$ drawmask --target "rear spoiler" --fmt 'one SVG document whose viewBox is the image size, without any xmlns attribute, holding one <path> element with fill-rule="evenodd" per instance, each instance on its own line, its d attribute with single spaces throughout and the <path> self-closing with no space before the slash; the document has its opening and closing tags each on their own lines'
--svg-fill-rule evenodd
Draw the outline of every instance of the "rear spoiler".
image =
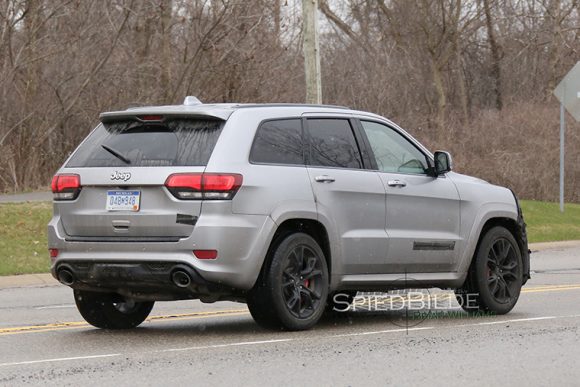
<svg viewBox="0 0 580 387">
<path fill-rule="evenodd" d="M 149 117 L 160 116 L 161 118 L 154 121 L 162 121 L 165 117 L 180 118 L 193 118 L 214 119 L 226 121 L 234 111 L 230 109 L 205 109 L 201 108 L 193 109 L 190 108 L 186 109 L 154 109 L 156 108 L 148 109 L 141 108 L 123 111 L 105 112 L 100 114 L 99 118 L 102 123 L 106 123 L 114 121 L 125 120 L 134 120 L 143 122 L 152 121 L 144 117 Z"/>
</svg>

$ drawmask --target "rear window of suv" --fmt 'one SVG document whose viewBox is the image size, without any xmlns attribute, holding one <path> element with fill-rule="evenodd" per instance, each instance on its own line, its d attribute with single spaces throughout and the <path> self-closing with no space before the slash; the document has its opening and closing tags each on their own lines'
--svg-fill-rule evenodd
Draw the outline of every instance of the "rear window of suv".
<svg viewBox="0 0 580 387">
<path fill-rule="evenodd" d="M 146 123 L 135 121 L 123 121 L 100 124 L 79 147 L 68 162 L 66 167 L 116 167 L 127 166 L 144 167 L 167 166 L 205 166 L 208 161 L 220 135 L 224 122 L 215 120 L 203 119 L 173 119 L 158 123 Z"/>
</svg>

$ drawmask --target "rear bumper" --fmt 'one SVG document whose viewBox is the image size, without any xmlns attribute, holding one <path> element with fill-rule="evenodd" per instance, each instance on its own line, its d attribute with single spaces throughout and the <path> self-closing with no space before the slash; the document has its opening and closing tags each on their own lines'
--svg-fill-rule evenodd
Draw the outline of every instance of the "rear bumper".
<svg viewBox="0 0 580 387">
<path fill-rule="evenodd" d="M 116 293 L 128 298 L 139 300 L 172 300 L 198 298 L 213 301 L 223 298 L 230 298 L 240 292 L 207 281 L 194 269 L 187 265 L 176 262 L 101 261 L 67 260 L 60 262 L 53 267 L 53 275 L 61 282 L 75 289 L 97 292 Z M 180 282 L 185 277 L 186 281 Z M 182 277 L 177 277 L 177 273 Z"/>
<path fill-rule="evenodd" d="M 50 248 L 57 248 L 59 252 L 58 256 L 52 263 L 51 272 L 57 279 L 57 271 L 68 266 L 73 269 L 78 277 L 78 283 L 72 287 L 88 286 L 93 290 L 114 289 L 118 292 L 132 290 L 162 291 L 164 287 L 176 288 L 170 279 L 172 271 L 178 266 L 186 269 L 205 286 L 211 291 L 218 289 L 229 289 L 233 292 L 244 291 L 252 288 L 258 276 L 271 239 L 275 230 L 275 224 L 269 216 L 253 215 L 225 214 L 217 214 L 201 215 L 191 235 L 176 242 L 124 242 L 90 241 L 84 242 L 67 240 L 67 236 L 57 214 L 50 222 L 48 228 L 48 240 Z M 194 249 L 218 250 L 218 257 L 214 260 L 199 260 L 193 254 Z M 167 269 L 153 270 L 153 266 L 167 264 Z M 187 294 L 195 294 L 200 290 L 193 288 Z M 176 293 L 183 296 L 183 288 Z"/>
</svg>

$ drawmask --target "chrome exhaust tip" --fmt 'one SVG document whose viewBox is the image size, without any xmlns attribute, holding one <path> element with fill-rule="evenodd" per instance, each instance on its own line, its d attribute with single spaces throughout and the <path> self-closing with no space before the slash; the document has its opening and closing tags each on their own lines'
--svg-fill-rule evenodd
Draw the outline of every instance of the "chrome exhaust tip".
<svg viewBox="0 0 580 387">
<path fill-rule="evenodd" d="M 68 269 L 60 269 L 57 274 L 58 281 L 65 285 L 70 286 L 75 282 L 74 276 L 72 272 Z"/>
<path fill-rule="evenodd" d="M 178 287 L 182 288 L 186 288 L 190 286 L 191 282 L 191 277 L 186 272 L 181 270 L 176 270 L 172 275 L 172 280 L 174 284 Z"/>
</svg>

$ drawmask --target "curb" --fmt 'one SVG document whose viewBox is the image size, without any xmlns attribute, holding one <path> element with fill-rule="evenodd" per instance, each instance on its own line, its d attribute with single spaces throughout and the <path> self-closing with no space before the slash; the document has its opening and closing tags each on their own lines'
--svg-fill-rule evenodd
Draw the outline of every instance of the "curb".
<svg viewBox="0 0 580 387">
<path fill-rule="evenodd" d="M 61 284 L 55 279 L 54 279 L 50 273 L 42 273 L 40 274 L 28 274 L 22 275 L 4 276 L 0 276 L 0 289 L 12 288 L 29 287 L 33 287 L 56 286 Z"/>
<path fill-rule="evenodd" d="M 529 248 L 532 252 L 536 252 L 550 250 L 555 250 L 569 248 L 580 247 L 580 240 L 572 240 L 570 241 L 565 241 L 547 242 L 533 243 L 529 244 Z"/>
<path fill-rule="evenodd" d="M 54 279 L 50 273 L 42 273 L 40 274 L 29 274 L 9 276 L 0 276 L 0 289 L 26 287 L 60 286 L 60 283 L 55 279 Z M 551 250 L 555 250 L 580 247 L 580 240 L 575 240 L 571 241 L 547 242 L 529 244 L 529 247 L 532 252 L 537 252 Z"/>
<path fill-rule="evenodd" d="M 4 194 L 0 195 L 0 204 L 14 203 L 37 202 L 52 202 L 53 198 L 52 192 L 48 191 L 38 191 L 34 192 L 25 193 L 17 194 Z"/>
</svg>

